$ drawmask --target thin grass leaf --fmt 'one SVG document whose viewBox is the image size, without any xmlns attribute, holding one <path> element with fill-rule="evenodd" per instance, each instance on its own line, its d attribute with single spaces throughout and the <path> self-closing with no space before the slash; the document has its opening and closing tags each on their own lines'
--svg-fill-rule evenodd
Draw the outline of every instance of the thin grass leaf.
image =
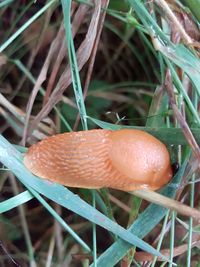
<svg viewBox="0 0 200 267">
<path fill-rule="evenodd" d="M 189 219 L 189 223 L 188 240 L 188 244 L 187 261 L 187 267 L 190 267 L 191 265 L 191 261 L 192 245 L 193 229 L 193 218 L 191 218 Z M 192 181 L 190 191 L 190 206 L 193 207 L 194 207 L 194 203 L 195 195 L 194 196 L 195 190 L 195 175 L 192 176 Z"/>
<path fill-rule="evenodd" d="M 63 13 L 64 17 L 64 25 L 66 33 L 66 39 L 68 50 L 69 59 L 72 78 L 72 82 L 75 96 L 76 100 L 77 106 L 78 107 L 82 123 L 84 130 L 87 130 L 87 126 L 86 111 L 84 101 L 81 84 L 78 67 L 77 63 L 75 50 L 71 31 L 70 13 L 71 7 L 71 1 L 69 1 L 61 0 Z"/>
<path fill-rule="evenodd" d="M 180 80 L 173 66 L 169 60 L 167 59 L 165 59 L 166 62 L 171 71 L 172 76 L 173 80 L 174 83 L 177 89 L 183 96 L 185 100 L 191 113 L 198 123 L 200 126 L 200 119 L 197 111 L 189 97 L 185 90 L 183 85 Z"/>
<path fill-rule="evenodd" d="M 9 199 L 2 202 L 0 202 L 0 213 L 3 213 L 17 207 L 18 206 L 23 204 L 29 201 L 35 197 L 28 191 L 25 191 L 21 193 L 16 196 L 9 198 Z"/>
<path fill-rule="evenodd" d="M 96 88 L 95 91 L 108 91 L 113 90 L 119 88 L 126 88 L 127 86 L 127 91 L 131 93 L 133 93 L 133 92 L 132 88 L 137 89 L 139 87 L 155 88 L 158 85 L 155 83 L 139 82 L 140 81 L 133 82 L 135 81 L 126 81 L 124 82 L 120 82 L 115 84 L 111 84 L 111 85 L 106 83 L 105 85 L 101 85 Z M 91 91 L 89 91 L 88 94 L 89 96 L 91 93 Z"/>
<path fill-rule="evenodd" d="M 73 39 L 72 36 L 71 28 L 70 15 L 71 5 L 71 1 L 69 1 L 61 0 L 64 18 L 64 25 L 66 33 L 66 37 L 68 52 L 69 57 L 71 74 L 72 78 L 72 82 L 75 96 L 77 105 L 79 112 L 82 124 L 83 129 L 86 130 L 88 129 L 87 123 L 86 112 L 81 84 L 76 56 Z M 94 223 L 92 232 L 93 236 L 93 254 L 94 262 L 96 262 L 96 257 L 97 253 L 96 251 L 97 247 L 96 242 L 96 226 Z M 92 191 L 92 202 L 94 209 L 96 205 L 95 196 L 95 191 Z M 96 267 L 96 263 L 95 266 Z"/>
<path fill-rule="evenodd" d="M 15 21 L 12 22 L 12 25 L 10 29 L 9 27 L 9 29 L 6 33 L 5 39 L 9 38 L 9 36 L 13 31 L 15 28 L 17 24 L 23 16 L 34 3 L 34 0 L 30 1 L 27 5 L 28 6 L 24 6 L 21 12 L 17 17 L 15 20 Z"/>
<path fill-rule="evenodd" d="M 20 205 L 18 208 L 19 216 L 23 233 L 24 239 L 27 249 L 29 259 L 31 267 L 36 265 L 34 255 L 34 251 L 32 243 L 32 239 L 30 233 L 26 216 L 24 206 Z M 15 194 L 15 195 L 19 194 L 19 192 L 16 181 L 13 175 L 11 175 L 10 180 L 12 186 L 12 190 Z"/>
<path fill-rule="evenodd" d="M 0 136 L 0 161 L 11 170 L 26 187 L 30 187 L 39 193 L 54 201 L 60 205 L 76 213 L 94 223 L 110 231 L 129 243 L 131 247 L 133 244 L 143 250 L 167 260 L 164 256 L 151 246 L 133 234 L 116 223 L 115 223 L 81 199 L 66 188 L 60 185 L 56 184 L 49 184 L 48 182 L 38 178 L 30 173 L 24 166 L 22 162 L 22 157 L 21 153 L 14 149 L 14 147 L 2 136 Z"/>
<path fill-rule="evenodd" d="M 174 241 L 175 233 L 175 221 L 176 215 L 174 211 L 172 211 L 171 220 L 170 236 L 170 259 L 173 260 L 174 252 L 174 245 L 175 239 Z M 169 267 L 173 266 L 170 264 L 169 264 Z"/>
<path fill-rule="evenodd" d="M 168 211 L 165 216 L 164 221 L 162 227 L 161 234 L 160 232 L 160 237 L 158 242 L 157 249 L 158 250 L 160 251 L 163 240 L 165 235 L 165 231 L 167 224 L 169 216 L 169 213 L 171 212 Z M 151 267 L 154 267 L 157 261 L 157 257 L 154 257 L 154 259 L 151 265 Z"/>
<path fill-rule="evenodd" d="M 188 145 L 188 143 L 183 134 L 181 128 L 176 128 L 156 127 L 152 127 L 132 126 L 128 126 L 113 124 L 102 121 L 88 116 L 88 118 L 101 128 L 112 130 L 127 129 L 135 129 L 145 131 L 149 133 L 162 141 L 166 144 L 171 145 Z M 200 144 L 200 129 L 198 128 L 191 128 L 191 130 L 198 144 Z"/>
<path fill-rule="evenodd" d="M 87 244 L 73 231 L 71 227 L 68 226 L 68 225 L 60 216 L 43 198 L 33 189 L 32 188 L 27 186 L 27 188 L 36 199 L 46 208 L 49 212 L 61 225 L 80 245 L 87 251 L 89 252 L 91 251 Z"/>
<path fill-rule="evenodd" d="M 2 1 L 0 4 L 0 8 L 4 7 L 12 3 L 14 0 L 4 0 L 6 1 Z"/>
<path fill-rule="evenodd" d="M 4 51 L 20 34 L 25 30 L 27 29 L 29 25 L 30 25 L 40 16 L 53 4 L 55 4 L 53 3 L 58 1 L 56 0 L 51 0 L 33 16 L 25 23 L 8 39 L 2 44 L 0 46 L 0 53 Z"/>
<path fill-rule="evenodd" d="M 164 33 L 151 15 L 150 15 L 145 6 L 141 1 L 135 0 L 128 0 L 128 1 L 133 9 L 136 13 L 139 18 L 142 22 L 148 33 L 149 32 L 152 36 L 156 36 L 158 37 L 160 41 L 166 45 L 172 45 L 172 44 L 169 39 Z"/>
<path fill-rule="evenodd" d="M 160 52 L 178 66 L 188 75 L 195 86 L 198 94 L 199 97 L 200 95 L 200 62 L 199 60 L 194 54 L 181 44 L 176 46 L 171 46 L 167 47 L 160 44 L 158 48 L 159 48 Z"/>
<path fill-rule="evenodd" d="M 2 118 L 4 117 L 9 125 L 15 129 L 15 131 L 20 137 L 22 134 L 22 129 L 20 125 L 19 127 L 19 123 L 17 123 L 15 119 L 11 116 L 10 115 L 9 113 L 5 111 L 1 108 L 0 110 L 0 114 L 2 117 Z M 17 114 L 16 118 L 20 120 L 21 121 L 20 115 L 19 117 Z"/>
</svg>

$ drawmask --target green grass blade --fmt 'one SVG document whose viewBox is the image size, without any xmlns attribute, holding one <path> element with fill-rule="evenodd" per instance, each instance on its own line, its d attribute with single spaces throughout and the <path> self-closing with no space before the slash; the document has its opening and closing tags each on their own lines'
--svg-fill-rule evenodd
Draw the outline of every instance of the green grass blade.
<svg viewBox="0 0 200 267">
<path fill-rule="evenodd" d="M 184 87 L 181 82 L 174 68 L 168 59 L 166 59 L 169 69 L 170 68 L 173 80 L 174 83 L 178 91 L 182 94 L 184 98 L 186 103 L 187 103 L 189 109 L 193 116 L 196 120 L 199 125 L 200 125 L 200 119 L 197 111 L 193 104 L 184 88 Z"/>
<path fill-rule="evenodd" d="M 161 44 L 159 48 L 161 53 L 164 55 L 174 63 L 178 66 L 188 75 L 195 86 L 199 97 L 200 95 L 200 62 L 198 58 L 188 49 L 182 45 L 181 44 L 179 45 L 166 47 L 162 45 Z"/>
<path fill-rule="evenodd" d="M 151 15 L 150 15 L 145 6 L 141 1 L 135 0 L 128 0 L 131 6 L 136 13 L 139 18 L 142 22 L 147 31 L 153 35 L 158 37 L 164 44 L 168 45 L 172 44 L 169 39 L 163 32 Z"/>
<path fill-rule="evenodd" d="M 33 189 L 31 187 L 27 187 L 28 189 L 37 199 L 49 212 L 61 225 L 80 245 L 87 251 L 89 252 L 91 251 L 87 244 L 71 229 L 68 225 L 59 215 L 42 197 Z"/>
<path fill-rule="evenodd" d="M 68 51 L 72 81 L 75 97 L 81 120 L 83 129 L 86 130 L 88 129 L 87 122 L 85 105 L 84 100 L 81 83 L 80 79 L 79 72 L 74 45 L 71 29 L 71 23 L 70 19 L 71 17 L 70 10 L 71 12 L 71 1 L 69 1 L 61 0 L 64 19 L 64 24 L 66 35 L 66 39 Z M 93 224 L 93 232 L 92 230 L 93 238 L 93 256 L 95 263 L 96 261 L 96 230 L 96 226 L 97 225 Z M 93 190 L 92 199 L 93 206 L 95 209 L 96 204 L 95 199 L 95 193 Z"/>
<path fill-rule="evenodd" d="M 0 202 L 0 213 L 3 213 L 12 209 L 29 201 L 34 198 L 32 194 L 28 191 L 25 191 L 21 193 L 16 196 L 9 198 L 9 199 L 2 202 Z"/>
<path fill-rule="evenodd" d="M 171 221 L 170 236 L 170 259 L 173 260 L 174 252 L 175 232 L 175 223 L 176 213 L 173 211 L 172 210 L 171 217 Z M 169 267 L 172 267 L 171 263 L 170 265 L 169 263 Z"/>
<path fill-rule="evenodd" d="M 9 36 L 13 31 L 16 27 L 17 24 L 23 16 L 29 9 L 34 3 L 34 0 L 30 1 L 27 5 L 24 6 L 22 10 L 18 15 L 16 19 L 12 22 L 11 28 L 8 29 L 10 30 L 6 32 L 6 34 L 5 39 L 9 38 Z"/>
<path fill-rule="evenodd" d="M 77 106 L 78 107 L 82 123 L 84 130 L 87 130 L 87 126 L 86 111 L 84 101 L 81 84 L 76 56 L 73 40 L 71 30 L 70 14 L 71 6 L 71 1 L 69 1 L 61 0 L 64 18 L 64 25 L 66 33 L 66 38 L 68 50 L 69 59 L 71 72 L 72 78 L 73 87 L 76 100 Z"/>
<path fill-rule="evenodd" d="M 158 242 L 157 249 L 158 250 L 160 251 L 161 247 L 166 231 L 165 232 L 169 216 L 169 213 L 171 212 L 168 211 L 165 216 L 164 221 L 162 227 L 161 233 L 160 234 L 160 238 Z M 151 267 L 155 267 L 157 261 L 157 257 L 154 257 L 154 260 L 152 262 Z"/>
<path fill-rule="evenodd" d="M 191 265 L 192 246 L 193 229 L 193 218 L 189 218 L 189 222 L 188 237 L 188 243 L 187 260 L 187 267 L 190 267 Z M 195 175 L 193 175 L 192 178 L 191 183 L 192 181 L 191 185 L 190 192 L 190 206 L 193 207 L 194 207 L 195 191 Z"/>
<path fill-rule="evenodd" d="M 0 8 L 1 8 L 12 3 L 14 0 L 4 0 L 6 1 L 2 1 L 0 4 Z"/>
<path fill-rule="evenodd" d="M 58 0 L 51 0 L 33 16 L 25 23 L 8 39 L 1 45 L 0 46 L 0 53 L 4 51 L 20 34 L 25 30 L 27 29 L 29 25 L 30 25 L 40 16 L 53 4 Z"/>
<path fill-rule="evenodd" d="M 150 127 L 134 126 L 130 126 L 118 125 L 105 122 L 88 116 L 89 119 L 102 128 L 111 130 L 126 129 L 136 129 L 145 131 L 151 134 L 162 141 L 166 144 L 172 145 L 187 145 L 188 143 L 183 133 L 181 128 L 176 128 L 156 127 Z M 198 144 L 200 144 L 200 129 L 198 128 L 191 128 L 191 130 Z"/>
<path fill-rule="evenodd" d="M 96 229 L 96 225 L 97 224 L 93 223 L 92 231 L 93 239 L 93 255 L 94 267 L 97 267 L 97 242 Z M 95 190 L 92 190 L 92 205 L 95 209 L 96 207 L 96 203 Z"/>
</svg>

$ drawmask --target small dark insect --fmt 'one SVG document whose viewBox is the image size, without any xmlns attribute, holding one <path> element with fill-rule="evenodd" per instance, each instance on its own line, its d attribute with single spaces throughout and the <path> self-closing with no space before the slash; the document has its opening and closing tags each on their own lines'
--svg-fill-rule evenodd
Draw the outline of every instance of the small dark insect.
<svg viewBox="0 0 200 267">
<path fill-rule="evenodd" d="M 173 175 L 174 175 L 178 172 L 179 168 L 179 163 L 178 162 L 174 162 L 172 165 L 172 167 Z"/>
</svg>

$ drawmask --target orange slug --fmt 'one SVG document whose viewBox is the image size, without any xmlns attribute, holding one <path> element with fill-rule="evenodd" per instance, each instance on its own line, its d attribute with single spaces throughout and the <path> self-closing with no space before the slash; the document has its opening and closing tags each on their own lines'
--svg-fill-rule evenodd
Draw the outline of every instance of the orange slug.
<svg viewBox="0 0 200 267">
<path fill-rule="evenodd" d="M 34 174 L 45 179 L 71 187 L 86 188 L 94 189 L 106 187 L 125 191 L 129 191 L 141 189 L 148 189 L 155 190 L 168 183 L 172 176 L 172 169 L 170 163 L 170 157 L 166 146 L 153 136 L 143 131 L 138 130 L 126 129 L 113 131 L 109 130 L 99 129 L 93 130 L 58 134 L 47 138 L 40 142 L 31 146 L 25 155 L 24 160 L 25 166 Z"/>
</svg>

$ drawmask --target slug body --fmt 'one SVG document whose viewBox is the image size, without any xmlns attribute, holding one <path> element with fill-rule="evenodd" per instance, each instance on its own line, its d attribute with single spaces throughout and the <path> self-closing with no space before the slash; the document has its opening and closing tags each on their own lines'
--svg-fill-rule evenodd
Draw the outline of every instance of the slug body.
<svg viewBox="0 0 200 267">
<path fill-rule="evenodd" d="M 99 129 L 101 130 L 93 130 L 67 133 L 55 135 L 44 140 L 30 147 L 24 158 L 24 164 L 32 173 L 38 176 L 70 187 L 89 188 L 99 188 L 108 187 L 125 191 L 129 191 L 147 188 L 148 189 L 155 190 L 168 183 L 172 176 L 172 169 L 170 163 L 170 158 L 166 146 L 157 139 L 144 131 L 126 129 L 114 131 Z"/>
</svg>

